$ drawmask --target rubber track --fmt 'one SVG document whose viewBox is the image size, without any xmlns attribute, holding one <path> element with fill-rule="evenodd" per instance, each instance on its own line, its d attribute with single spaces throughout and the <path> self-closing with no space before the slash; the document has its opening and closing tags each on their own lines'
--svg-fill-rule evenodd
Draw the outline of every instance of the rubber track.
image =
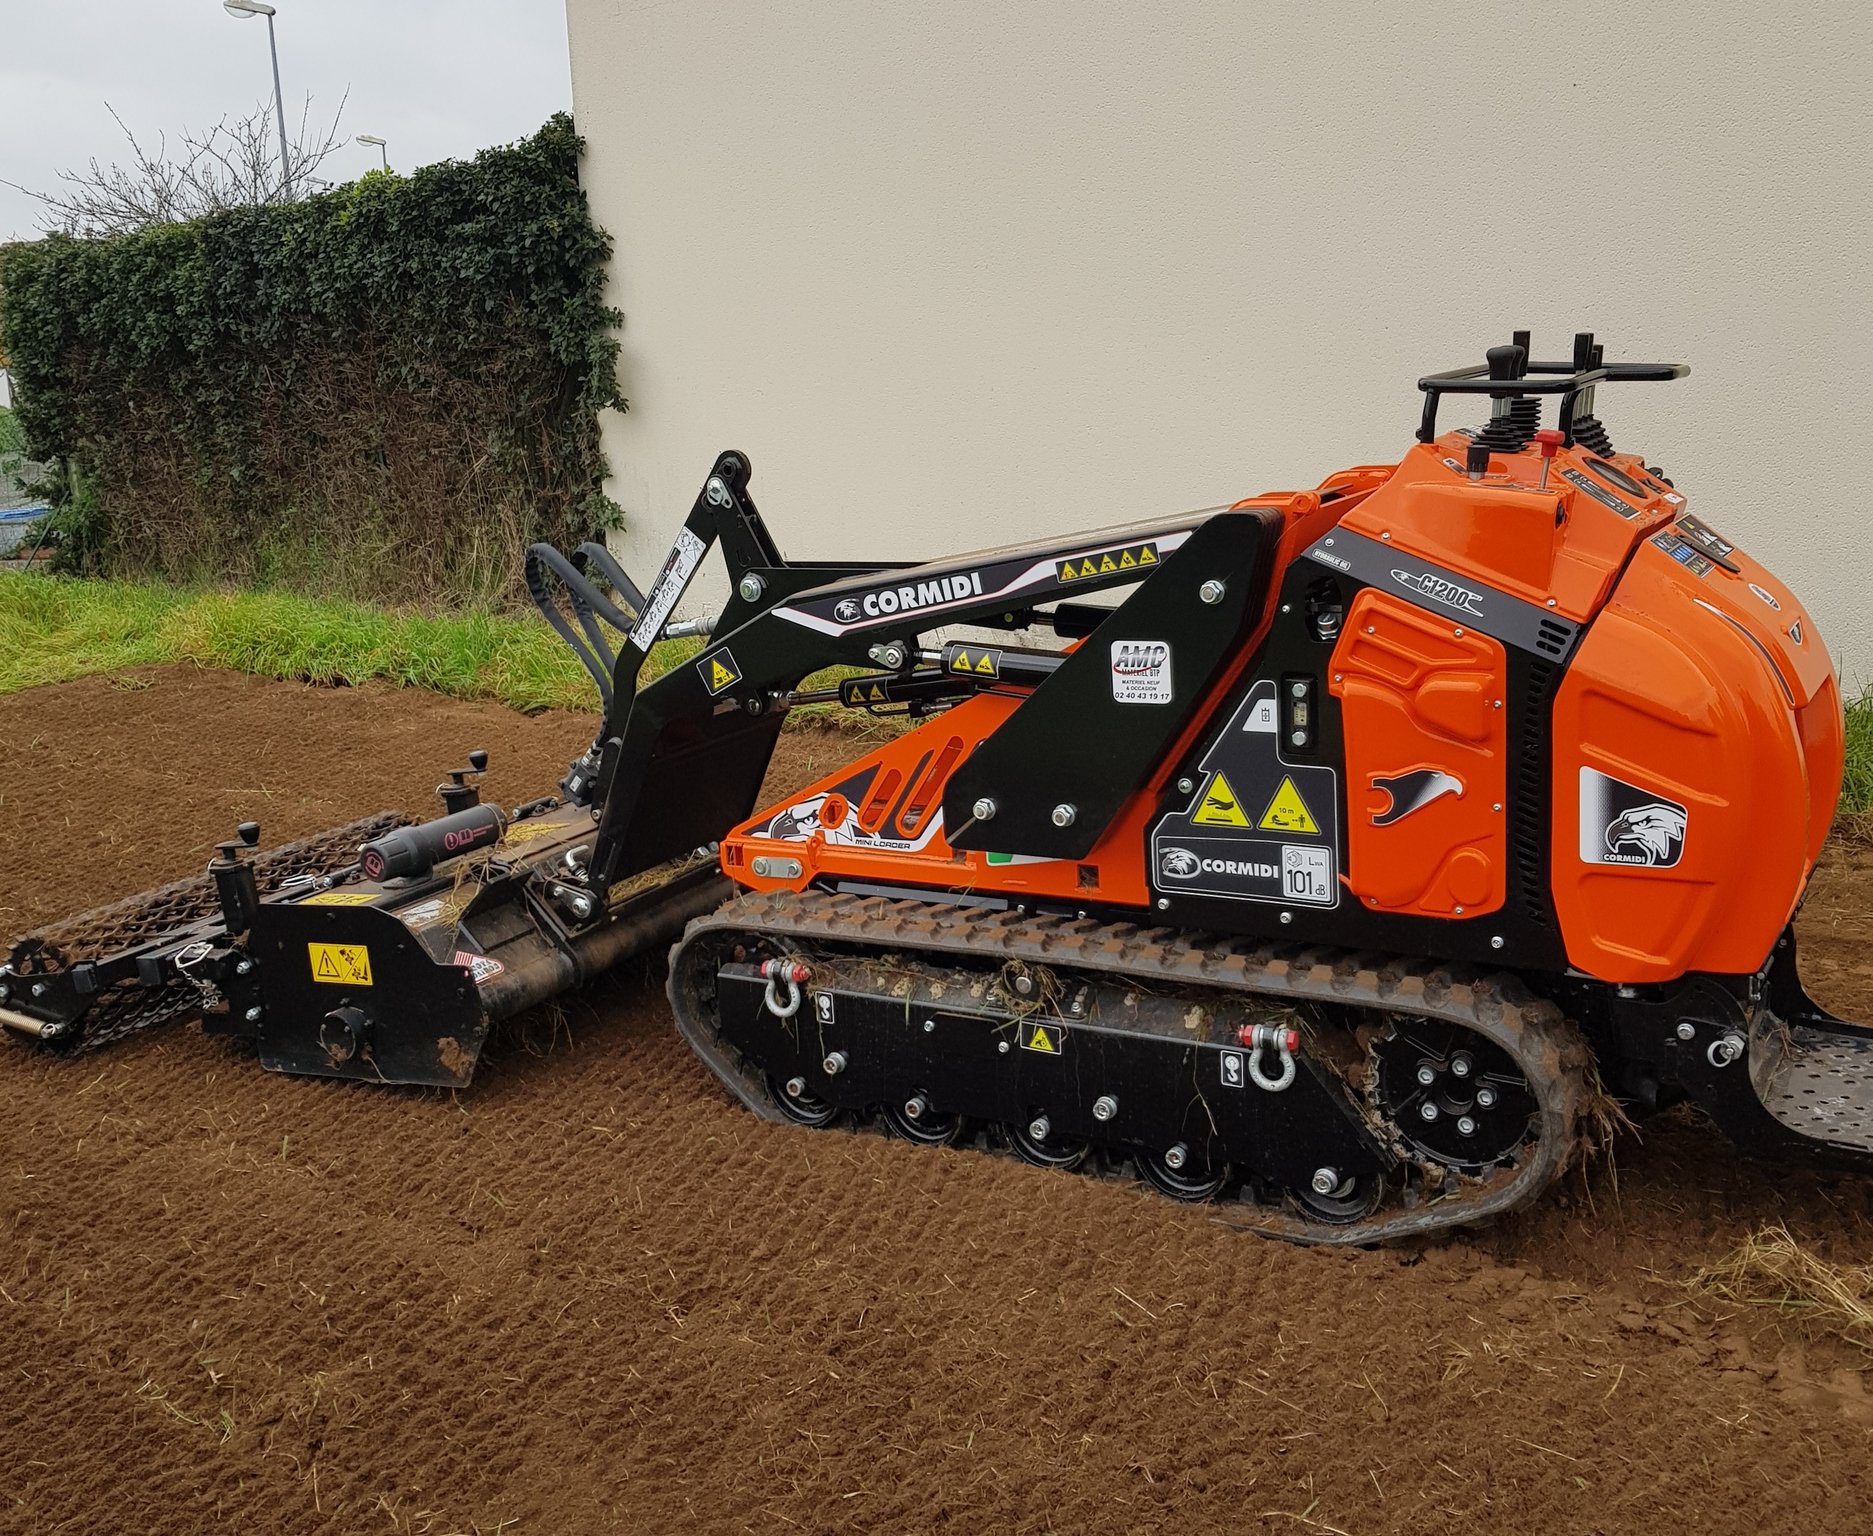
<svg viewBox="0 0 1873 1536">
<path fill-rule="evenodd" d="M 64 918 L 17 942 L 37 941 L 62 966 L 148 944 L 219 916 L 219 902 L 211 879 L 204 873 Z M 63 1034 L 37 1042 L 62 1054 L 87 1051 L 197 1010 L 201 995 L 186 983 L 147 988 L 130 985 L 115 986 L 100 994 L 85 1015 Z M 251 862 L 261 896 L 270 896 L 296 876 L 319 874 L 355 861 L 359 846 L 412 820 L 398 812 L 382 812 L 258 854 Z"/>
<path fill-rule="evenodd" d="M 999 965 L 1015 960 L 1071 971 L 1446 1020 L 1473 1030 L 1510 1052 L 1536 1096 L 1538 1130 L 1517 1166 L 1487 1180 L 1459 1180 L 1457 1193 L 1412 1209 L 1381 1210 L 1357 1222 L 1339 1225 L 1243 1201 L 1244 1229 L 1304 1242 L 1337 1245 L 1377 1244 L 1470 1224 L 1529 1205 L 1563 1171 L 1580 1147 L 1582 1126 L 1591 1099 L 1589 1047 L 1551 1002 L 1534 996 L 1517 977 L 1378 954 L 1269 944 L 1164 928 L 821 892 L 746 894 L 692 923 L 672 953 L 669 994 L 678 1027 L 691 1046 L 743 1103 L 765 1118 L 791 1124 L 774 1104 L 762 1076 L 744 1069 L 736 1053 L 716 1038 L 709 1004 L 720 941 L 745 941 L 779 954 L 831 945 L 880 953 L 922 952 L 941 961 Z"/>
</svg>

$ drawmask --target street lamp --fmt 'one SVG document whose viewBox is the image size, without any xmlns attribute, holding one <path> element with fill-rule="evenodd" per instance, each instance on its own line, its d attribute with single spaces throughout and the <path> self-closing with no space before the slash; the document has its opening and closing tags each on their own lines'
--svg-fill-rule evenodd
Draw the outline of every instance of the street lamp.
<svg viewBox="0 0 1873 1536">
<path fill-rule="evenodd" d="M 267 20 L 268 34 L 274 84 L 282 179 L 282 190 L 285 197 L 290 201 L 292 192 L 283 104 L 273 20 L 276 8 L 259 0 L 223 0 L 224 10 L 237 19 L 248 19 L 254 16 L 264 16 Z"/>
<path fill-rule="evenodd" d="M 383 169 L 388 170 L 386 139 L 381 137 L 365 134 L 355 135 L 355 143 L 379 148 L 383 164 Z"/>
</svg>

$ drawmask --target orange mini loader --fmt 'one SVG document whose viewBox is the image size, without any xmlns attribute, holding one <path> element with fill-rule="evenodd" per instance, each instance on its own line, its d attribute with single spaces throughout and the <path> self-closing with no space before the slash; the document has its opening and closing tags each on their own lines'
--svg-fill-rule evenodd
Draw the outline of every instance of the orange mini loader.
<svg viewBox="0 0 1873 1536">
<path fill-rule="evenodd" d="M 1791 923 L 1830 825 L 1843 773 L 1842 703 L 1827 649 L 1793 593 L 1696 515 L 1663 471 L 1613 446 L 1594 408 L 1609 386 L 1682 378 L 1682 365 L 1610 363 L 1584 334 L 1567 362 L 1532 362 L 1525 333 L 1478 365 L 1426 377 L 1419 441 L 1399 461 L 1217 509 L 904 567 L 786 562 L 750 498 L 746 457 L 718 458 L 659 576 L 643 596 L 599 548 L 529 552 L 535 596 L 596 677 L 606 704 L 598 736 L 555 791 L 510 809 L 480 801 L 477 755 L 442 788 L 446 814 L 423 825 L 365 824 L 259 857 L 249 823 L 196 882 L 76 919 L 17 944 L 0 978 L 5 1023 L 65 1050 L 200 1007 L 207 1029 L 252 1037 L 266 1067 L 377 1081 L 466 1084 L 490 1022 L 552 997 L 637 951 L 670 942 L 674 1024 L 729 1091 L 761 1116 L 816 1127 L 861 1123 L 922 1143 L 979 1145 L 1048 1166 L 1135 1175 L 1179 1199 L 1231 1201 L 1248 1227 L 1315 1241 L 1366 1242 L 1473 1221 L 1534 1199 L 1577 1151 L 1601 1086 L 1637 1111 L 1689 1095 L 1749 1152 L 1863 1159 L 1873 1150 L 1873 1034 L 1818 1009 L 1799 983 Z M 755 801 L 788 708 L 810 700 L 910 718 L 914 727 L 773 807 Z M 733 594 L 717 620 L 671 626 L 670 614 L 712 544 L 725 558 Z M 679 631 L 709 635 L 696 659 L 639 688 L 651 644 Z M 1455 394 L 1489 401 L 1484 425 L 1438 432 L 1439 403 Z M 860 671 L 830 690 L 802 692 L 803 680 L 834 664 Z"/>
</svg>

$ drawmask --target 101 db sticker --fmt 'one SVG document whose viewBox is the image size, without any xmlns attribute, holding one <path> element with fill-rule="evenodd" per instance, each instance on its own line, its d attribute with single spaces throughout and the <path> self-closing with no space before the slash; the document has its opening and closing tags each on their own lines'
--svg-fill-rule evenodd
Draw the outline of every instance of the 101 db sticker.
<svg viewBox="0 0 1873 1536">
<path fill-rule="evenodd" d="M 1112 696 L 1117 703 L 1127 704 L 1164 705 L 1173 701 L 1171 649 L 1166 641 L 1113 641 L 1110 648 Z"/>
</svg>

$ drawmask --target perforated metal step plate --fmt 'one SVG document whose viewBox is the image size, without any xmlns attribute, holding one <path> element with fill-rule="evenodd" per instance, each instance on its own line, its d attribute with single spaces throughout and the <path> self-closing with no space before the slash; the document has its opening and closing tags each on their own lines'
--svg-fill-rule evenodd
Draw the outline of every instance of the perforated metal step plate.
<svg viewBox="0 0 1873 1536">
<path fill-rule="evenodd" d="M 1759 1096 L 1774 1118 L 1803 1135 L 1873 1152 L 1873 1030 L 1863 1035 L 1844 1035 L 1797 1026 L 1790 1029 L 1788 1047 L 1759 1084 Z"/>
</svg>

